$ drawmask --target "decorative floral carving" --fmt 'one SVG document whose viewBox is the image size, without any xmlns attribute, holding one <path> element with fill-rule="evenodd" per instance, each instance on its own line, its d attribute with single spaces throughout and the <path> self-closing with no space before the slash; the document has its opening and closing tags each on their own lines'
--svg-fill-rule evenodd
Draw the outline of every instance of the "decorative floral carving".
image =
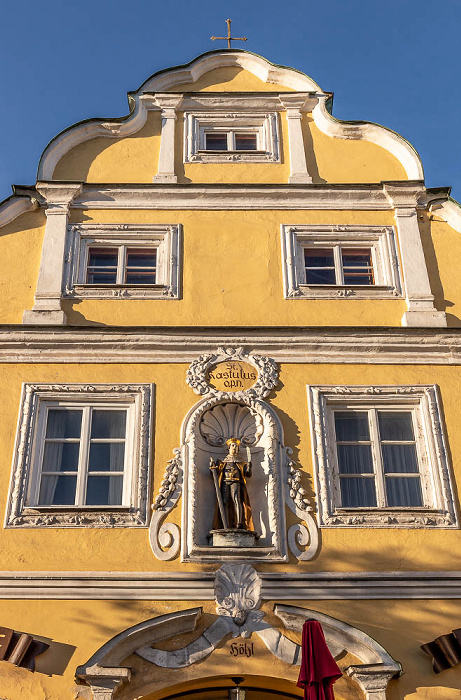
<svg viewBox="0 0 461 700">
<path fill-rule="evenodd" d="M 223 398 L 228 396 L 232 401 L 242 395 L 248 395 L 263 398 L 269 394 L 271 390 L 278 385 L 278 367 L 276 362 L 270 358 L 262 356 L 249 354 L 241 347 L 220 347 L 216 352 L 202 355 L 191 363 L 187 372 L 186 382 L 199 395 L 213 394 Z M 258 379 L 252 387 L 241 392 L 229 393 L 219 391 L 210 386 L 207 377 L 208 370 L 214 365 L 226 361 L 238 361 L 250 363 L 258 370 Z"/>
<path fill-rule="evenodd" d="M 301 485 L 302 472 L 296 466 L 295 462 L 290 459 L 291 449 L 286 447 L 287 457 L 287 478 L 289 490 L 287 496 L 287 504 L 302 522 L 292 525 L 288 531 L 288 544 L 291 552 L 300 560 L 307 561 L 311 559 L 316 555 L 319 545 L 319 539 L 317 523 L 312 515 L 313 508 L 307 496 L 307 492 Z"/>
<path fill-rule="evenodd" d="M 240 628 L 240 636 L 246 637 L 250 636 L 251 632 L 245 623 L 261 619 L 264 614 L 256 610 L 259 606 L 261 597 L 261 581 L 253 566 L 246 564 L 224 565 L 216 572 L 215 583 L 215 596 L 217 605 L 216 610 L 219 615 L 232 618 L 235 625 Z"/>
</svg>

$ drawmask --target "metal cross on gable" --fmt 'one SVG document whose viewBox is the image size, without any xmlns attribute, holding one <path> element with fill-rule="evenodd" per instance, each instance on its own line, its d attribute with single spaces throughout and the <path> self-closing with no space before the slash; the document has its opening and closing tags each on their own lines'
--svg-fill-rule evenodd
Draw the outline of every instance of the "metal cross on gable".
<svg viewBox="0 0 461 700">
<path fill-rule="evenodd" d="M 247 41 L 247 37 L 242 37 L 238 38 L 234 37 L 231 36 L 231 24 L 232 20 L 230 19 L 226 19 L 227 27 L 228 32 L 227 37 L 219 37 L 213 36 L 212 35 L 211 40 L 215 41 L 216 40 L 227 40 L 228 44 L 227 48 L 231 50 L 231 42 L 236 40 Z"/>
</svg>

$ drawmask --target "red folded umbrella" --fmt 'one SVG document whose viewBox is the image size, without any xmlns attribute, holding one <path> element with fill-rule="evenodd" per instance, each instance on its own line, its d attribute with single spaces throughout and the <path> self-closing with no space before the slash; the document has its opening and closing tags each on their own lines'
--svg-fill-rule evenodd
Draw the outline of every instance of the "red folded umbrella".
<svg viewBox="0 0 461 700">
<path fill-rule="evenodd" d="M 316 620 L 311 619 L 304 622 L 302 634 L 302 661 L 297 686 L 304 688 L 304 700 L 335 700 L 332 686 L 336 680 L 343 675 L 327 646 L 321 624 Z"/>
</svg>

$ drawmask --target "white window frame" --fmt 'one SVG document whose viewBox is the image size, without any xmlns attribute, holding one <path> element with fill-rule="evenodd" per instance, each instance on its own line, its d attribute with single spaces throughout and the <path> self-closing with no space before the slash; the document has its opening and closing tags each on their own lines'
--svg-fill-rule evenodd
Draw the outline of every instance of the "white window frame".
<svg viewBox="0 0 461 700">
<path fill-rule="evenodd" d="M 451 475 L 442 423 L 442 419 L 437 387 L 433 385 L 401 386 L 308 386 L 308 392 L 314 467 L 317 494 L 319 523 L 322 527 L 429 528 L 458 528 L 458 516 L 454 502 Z M 387 507 L 380 504 L 379 486 L 377 484 L 377 507 L 342 507 L 341 503 L 334 420 L 334 410 L 366 411 L 379 409 L 412 412 L 423 502 L 421 507 Z M 376 454 L 378 436 L 371 436 L 374 470 L 379 466 Z"/>
<path fill-rule="evenodd" d="M 11 484 L 5 523 L 5 527 L 119 527 L 146 526 L 150 470 L 153 385 L 147 384 L 61 384 L 24 384 L 21 402 L 16 443 L 13 460 Z M 58 408 L 84 408 L 88 407 L 126 410 L 127 414 L 123 496 L 122 505 L 64 505 L 37 505 L 39 483 L 42 470 L 43 450 L 48 410 Z M 87 464 L 78 473 L 78 500 L 82 501 L 82 482 L 87 472 Z"/>
<path fill-rule="evenodd" d="M 69 225 L 67 234 L 64 281 L 64 296 L 72 298 L 85 298 L 100 299 L 117 298 L 176 299 L 180 298 L 181 260 L 181 227 L 178 223 L 174 225 L 94 224 Z M 156 249 L 156 284 L 124 284 L 121 277 L 126 261 L 122 259 L 128 248 Z M 87 269 L 90 248 L 118 248 L 117 284 L 98 285 L 87 283 Z"/>
<path fill-rule="evenodd" d="M 396 246 L 394 228 L 385 226 L 349 225 L 340 226 L 330 225 L 321 226 L 311 225 L 290 225 L 282 224 L 281 229 L 281 241 L 284 293 L 285 299 L 322 298 L 402 298 L 402 288 Z M 374 280 L 374 285 L 353 285 L 335 284 L 315 285 L 306 283 L 304 249 L 332 248 L 335 258 L 335 271 L 342 273 L 341 250 L 360 248 L 368 248 L 371 252 Z"/>
<path fill-rule="evenodd" d="M 267 162 L 280 163 L 279 132 L 279 120 L 277 112 L 228 114 L 212 113 L 194 113 L 186 112 L 184 122 L 184 162 L 189 163 L 212 163 L 245 162 L 262 163 Z M 206 133 L 215 132 L 228 133 L 228 151 L 216 151 L 206 150 Z M 252 132 L 257 135 L 257 150 L 235 150 L 235 133 L 247 134 Z"/>
</svg>

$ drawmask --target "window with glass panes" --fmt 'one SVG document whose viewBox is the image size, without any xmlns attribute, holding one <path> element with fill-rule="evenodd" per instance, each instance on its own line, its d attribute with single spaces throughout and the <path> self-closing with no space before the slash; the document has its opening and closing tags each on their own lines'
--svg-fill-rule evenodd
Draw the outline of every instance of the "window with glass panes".
<svg viewBox="0 0 461 700">
<path fill-rule="evenodd" d="M 254 132 L 226 131 L 211 131 L 205 133 L 205 150 L 210 151 L 253 151 L 258 150 L 258 134 Z"/>
<path fill-rule="evenodd" d="M 124 482 L 127 458 L 127 420 L 129 408 L 92 406 L 80 407 L 51 407 L 47 409 L 39 478 L 36 491 L 36 506 L 115 506 L 124 504 Z"/>
<path fill-rule="evenodd" d="M 86 283 L 94 285 L 113 285 L 117 284 L 136 285 L 155 285 L 157 280 L 157 250 L 154 246 L 149 248 L 131 247 L 122 245 L 115 247 L 88 247 L 88 257 Z"/>
<path fill-rule="evenodd" d="M 305 283 L 309 285 L 375 285 L 373 269 L 372 249 L 367 247 L 345 247 L 341 246 L 323 247 L 313 247 L 304 247 L 304 259 Z"/>
<path fill-rule="evenodd" d="M 417 449 L 415 437 L 414 412 L 408 411 L 371 408 L 367 410 L 334 410 L 334 418 L 338 474 L 341 502 L 340 507 L 355 508 L 386 507 L 390 508 L 419 507 L 424 506 L 423 501 Z"/>
</svg>

